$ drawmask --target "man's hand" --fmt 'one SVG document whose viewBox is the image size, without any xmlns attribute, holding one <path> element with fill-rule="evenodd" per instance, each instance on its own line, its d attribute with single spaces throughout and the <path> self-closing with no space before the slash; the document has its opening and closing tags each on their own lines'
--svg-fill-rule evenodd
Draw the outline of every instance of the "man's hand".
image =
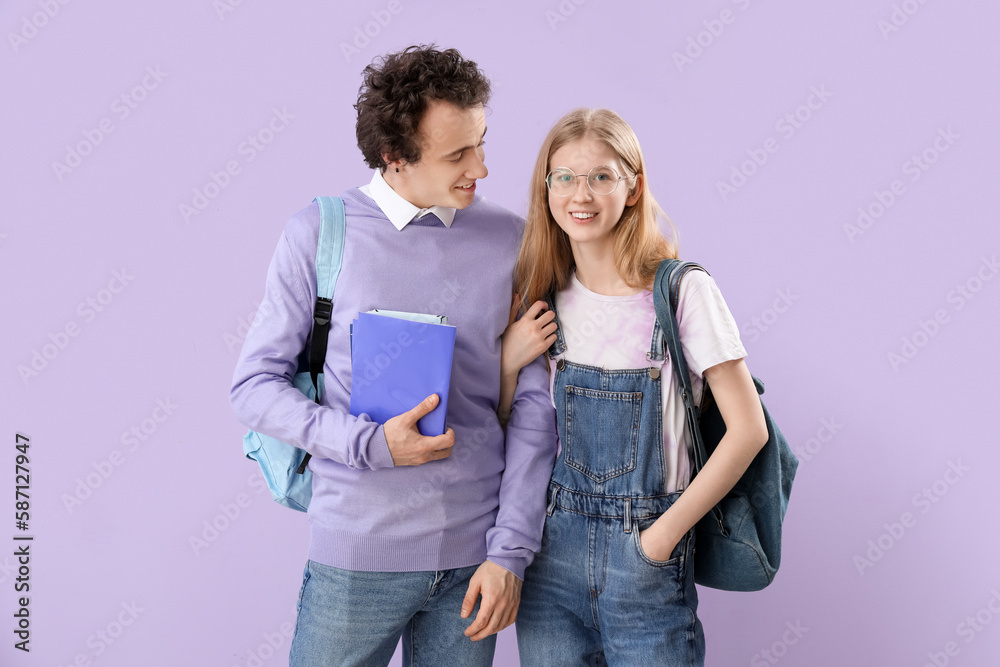
<svg viewBox="0 0 1000 667">
<path fill-rule="evenodd" d="M 417 421 L 430 412 L 438 405 L 438 394 L 432 394 L 411 410 L 390 419 L 384 423 L 383 430 L 393 462 L 393 466 L 414 466 L 448 457 L 455 442 L 454 430 L 449 428 L 440 436 L 422 436 L 417 427 Z"/>
<path fill-rule="evenodd" d="M 479 610 L 473 623 L 463 633 L 474 641 L 478 641 L 498 632 L 515 622 L 519 604 L 522 581 L 509 571 L 487 560 L 478 569 L 471 579 L 462 607 L 461 617 L 466 618 L 471 614 L 477 598 L 482 597 Z"/>
</svg>

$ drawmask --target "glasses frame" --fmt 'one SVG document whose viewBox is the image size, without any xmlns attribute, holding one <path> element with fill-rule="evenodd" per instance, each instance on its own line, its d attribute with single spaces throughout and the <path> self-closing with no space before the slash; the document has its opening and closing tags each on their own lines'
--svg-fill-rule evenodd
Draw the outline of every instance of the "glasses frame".
<svg viewBox="0 0 1000 667">
<path fill-rule="evenodd" d="M 574 178 L 586 177 L 587 188 L 595 195 L 600 196 L 604 196 L 612 194 L 616 191 L 621 181 L 625 180 L 629 180 L 629 177 L 621 175 L 613 166 L 607 165 L 599 165 L 594 167 L 586 174 L 577 174 L 571 169 L 567 167 L 558 167 L 553 169 L 546 175 L 545 182 L 547 189 L 552 196 L 563 197 L 568 197 L 573 195 L 578 188 L 578 184 L 570 191 L 565 194 L 560 194 L 553 191 L 551 181 L 552 175 L 560 171 L 566 171 L 573 175 Z M 600 193 L 594 190 L 590 182 L 590 177 L 595 171 L 601 169 L 609 169 L 616 175 L 617 179 L 613 188 L 608 193 Z"/>
</svg>

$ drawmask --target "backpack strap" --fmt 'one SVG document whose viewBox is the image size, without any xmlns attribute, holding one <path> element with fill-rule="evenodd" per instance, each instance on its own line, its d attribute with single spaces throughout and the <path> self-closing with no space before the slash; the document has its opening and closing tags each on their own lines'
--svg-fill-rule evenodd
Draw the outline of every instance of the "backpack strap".
<svg viewBox="0 0 1000 667">
<path fill-rule="evenodd" d="M 332 313 L 332 298 L 341 267 L 346 231 L 346 223 L 343 201 L 338 197 L 321 196 L 314 199 L 319 205 L 321 219 L 316 258 L 317 288 L 317 297 L 315 305 L 310 347 L 308 355 L 310 375 L 315 389 L 315 401 L 320 404 L 321 396 L 321 386 L 318 376 L 323 373 Z M 311 455 L 307 453 L 295 472 L 303 475 Z"/>
<path fill-rule="evenodd" d="M 688 368 L 681 344 L 676 316 L 681 280 L 686 273 L 692 270 L 706 270 L 701 266 L 692 262 L 682 262 L 676 259 L 664 259 L 658 267 L 654 285 L 654 306 L 658 322 L 663 332 L 666 349 L 672 361 L 672 367 L 677 378 L 685 408 L 688 427 L 691 434 L 694 476 L 700 471 L 708 458 L 699 427 L 700 408 L 695 405 L 692 387 Z"/>
<path fill-rule="evenodd" d="M 708 458 L 700 427 L 700 407 L 695 405 L 688 367 L 682 349 L 676 316 L 681 280 L 691 270 L 700 270 L 707 272 L 701 265 L 691 262 L 682 262 L 676 259 L 666 259 L 661 262 L 657 270 L 654 286 L 654 306 L 657 318 L 664 333 L 665 343 L 671 359 L 674 372 L 678 380 L 685 409 L 687 425 L 691 435 L 693 472 L 692 478 L 700 472 Z M 721 527 L 724 518 L 719 502 L 709 511 Z"/>
</svg>

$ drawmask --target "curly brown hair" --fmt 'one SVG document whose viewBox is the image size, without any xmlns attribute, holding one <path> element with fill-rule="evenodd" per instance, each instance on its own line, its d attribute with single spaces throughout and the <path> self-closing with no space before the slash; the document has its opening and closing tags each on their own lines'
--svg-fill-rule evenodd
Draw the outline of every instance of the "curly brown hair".
<svg viewBox="0 0 1000 667">
<path fill-rule="evenodd" d="M 475 62 L 464 59 L 457 49 L 438 50 L 432 45 L 412 45 L 402 51 L 382 56 L 365 68 L 357 102 L 354 106 L 357 111 L 356 133 L 358 144 L 368 166 L 384 171 L 387 165 L 382 154 L 388 154 L 391 160 L 401 159 L 417 163 L 421 156 L 418 134 L 418 126 L 430 100 L 443 100 L 463 109 L 488 103 L 491 91 L 490 83 Z"/>
</svg>

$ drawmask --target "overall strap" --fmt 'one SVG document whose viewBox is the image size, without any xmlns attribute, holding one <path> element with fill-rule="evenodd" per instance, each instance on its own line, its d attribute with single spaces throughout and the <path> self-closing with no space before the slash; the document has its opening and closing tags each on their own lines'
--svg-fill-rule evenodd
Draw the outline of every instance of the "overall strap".
<svg viewBox="0 0 1000 667">
<path fill-rule="evenodd" d="M 563 330 L 555 304 L 556 300 L 556 295 L 554 291 L 550 291 L 544 298 L 548 306 L 555 314 L 554 322 L 557 324 L 556 339 L 548 350 L 548 357 L 554 359 L 566 351 L 566 345 Z M 665 361 L 665 340 L 658 317 L 654 324 L 649 351 L 646 356 L 649 361 Z"/>
<path fill-rule="evenodd" d="M 552 344 L 548 350 L 548 357 L 554 359 L 566 351 L 566 343 L 563 335 L 563 331 L 555 305 L 556 301 L 556 293 L 552 289 L 544 298 L 549 308 L 555 313 L 555 317 L 554 321 L 558 327 L 556 333 L 557 339 Z"/>
<path fill-rule="evenodd" d="M 658 318 L 654 322 L 654 326 L 651 341 L 650 351 L 646 355 L 648 361 L 664 361 L 666 357 L 665 338 L 661 327 Z"/>
</svg>

